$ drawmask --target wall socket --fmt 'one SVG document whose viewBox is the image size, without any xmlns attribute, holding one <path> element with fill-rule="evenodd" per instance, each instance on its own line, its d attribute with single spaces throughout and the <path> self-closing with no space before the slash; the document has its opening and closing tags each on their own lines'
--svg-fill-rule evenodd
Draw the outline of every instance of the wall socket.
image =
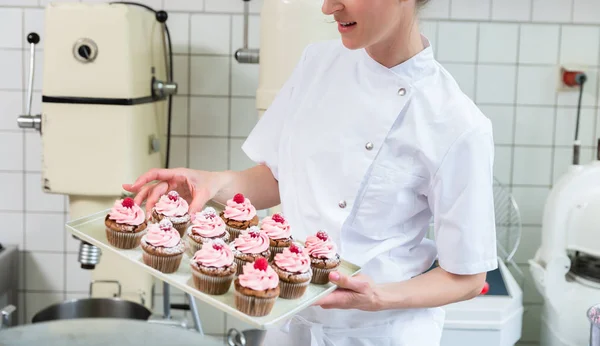
<svg viewBox="0 0 600 346">
<path fill-rule="evenodd" d="M 592 78 L 590 74 L 592 67 L 583 65 L 569 64 L 558 66 L 558 71 L 557 76 L 558 80 L 557 85 L 557 91 L 559 92 L 572 93 L 579 92 L 579 86 L 569 86 L 564 83 L 563 78 L 564 73 L 568 71 L 571 72 L 584 72 L 588 77 L 588 81 L 585 83 L 589 83 L 590 78 Z"/>
</svg>

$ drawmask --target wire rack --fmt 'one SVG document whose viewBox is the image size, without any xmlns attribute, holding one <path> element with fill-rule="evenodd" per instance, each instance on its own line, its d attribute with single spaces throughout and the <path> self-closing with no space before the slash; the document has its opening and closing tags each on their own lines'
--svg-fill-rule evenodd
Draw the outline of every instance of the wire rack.
<svg viewBox="0 0 600 346">
<path fill-rule="evenodd" d="M 505 264 L 510 266 L 523 277 L 523 272 L 513 260 L 520 244 L 522 233 L 522 224 L 520 211 L 515 199 L 509 191 L 508 188 L 494 177 L 494 195 L 495 217 L 498 256 L 502 259 Z"/>
</svg>

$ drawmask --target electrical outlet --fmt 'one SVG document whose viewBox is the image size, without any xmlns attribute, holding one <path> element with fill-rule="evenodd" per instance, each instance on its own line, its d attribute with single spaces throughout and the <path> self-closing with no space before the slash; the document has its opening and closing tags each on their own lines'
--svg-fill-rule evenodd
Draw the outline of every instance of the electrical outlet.
<svg viewBox="0 0 600 346">
<path fill-rule="evenodd" d="M 558 67 L 558 71 L 557 75 L 558 81 L 557 85 L 558 87 L 557 92 L 579 92 L 579 86 L 569 86 L 564 83 L 563 76 L 566 71 L 573 72 L 583 72 L 589 75 L 590 66 L 579 65 L 575 64 L 566 64 Z"/>
</svg>

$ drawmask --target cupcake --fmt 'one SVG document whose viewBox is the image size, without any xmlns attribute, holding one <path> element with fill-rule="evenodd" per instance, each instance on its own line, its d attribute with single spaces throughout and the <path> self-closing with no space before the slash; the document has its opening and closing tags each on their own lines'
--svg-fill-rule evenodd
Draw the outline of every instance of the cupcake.
<svg viewBox="0 0 600 346">
<path fill-rule="evenodd" d="M 259 317 L 268 315 L 271 311 L 280 292 L 278 276 L 265 258 L 260 258 L 252 263 L 246 263 L 243 268 L 243 273 L 234 281 L 235 293 L 235 305 L 238 310 L 250 316 Z"/>
<path fill-rule="evenodd" d="M 183 237 L 190 221 L 190 216 L 188 212 L 189 206 L 186 200 L 180 197 L 176 191 L 170 191 L 167 195 L 163 195 L 155 205 L 152 212 L 153 221 L 157 223 L 166 218 L 171 222 L 173 226 L 179 233 L 181 237 Z"/>
<path fill-rule="evenodd" d="M 311 282 L 315 284 L 327 284 L 329 281 L 329 273 L 338 268 L 340 264 L 340 258 L 335 245 L 324 231 L 319 231 L 316 235 L 307 237 L 305 244 L 307 250 L 310 257 L 313 274 Z"/>
<path fill-rule="evenodd" d="M 301 297 L 305 292 L 311 280 L 312 275 L 311 264 L 311 260 L 306 250 L 296 243 L 292 243 L 290 247 L 284 249 L 282 253 L 279 253 L 274 256 L 273 270 L 279 275 L 280 297 L 287 299 L 296 299 Z"/>
<path fill-rule="evenodd" d="M 258 218 L 255 207 L 251 203 L 251 201 L 242 194 L 236 194 L 232 199 L 228 200 L 224 211 L 222 211 L 220 215 L 226 224 L 226 228 L 230 235 L 232 240 L 237 238 L 241 231 L 249 229 L 250 227 L 258 225 Z"/>
<path fill-rule="evenodd" d="M 133 198 L 127 198 L 120 200 L 116 200 L 113 206 L 105 218 L 106 234 L 108 242 L 114 247 L 122 249 L 132 249 L 138 247 L 142 236 L 146 233 L 147 225 L 143 210 L 135 204 Z"/>
<path fill-rule="evenodd" d="M 194 286 L 201 292 L 212 295 L 222 295 L 228 292 L 237 270 L 237 265 L 234 261 L 233 253 L 227 244 L 222 239 L 218 238 L 213 240 L 205 242 L 200 250 L 196 252 L 190 262 L 193 276 Z"/>
<path fill-rule="evenodd" d="M 291 245 L 293 241 L 291 234 L 291 227 L 281 214 L 277 213 L 275 214 L 264 218 L 261 223 L 261 229 L 266 233 L 270 240 L 270 245 L 271 257 L 275 256 L 275 254 L 283 252 L 283 250 Z"/>
<path fill-rule="evenodd" d="M 187 230 L 186 235 L 187 247 L 186 252 L 192 258 L 196 252 L 201 249 L 202 244 L 212 240 L 219 239 L 223 240 L 224 243 L 228 243 L 230 237 L 228 232 L 226 231 L 224 222 L 218 215 L 214 208 L 208 207 L 201 212 L 196 213 L 192 221 L 191 225 Z"/>
<path fill-rule="evenodd" d="M 238 275 L 242 273 L 243 266 L 247 263 L 256 261 L 258 258 L 263 257 L 268 261 L 270 259 L 269 240 L 268 236 L 257 227 L 253 225 L 248 231 L 242 231 L 239 237 L 232 242 L 231 245 L 235 260 L 238 265 L 237 272 Z"/>
<path fill-rule="evenodd" d="M 164 273 L 172 273 L 177 271 L 181 262 L 185 249 L 185 245 L 181 238 L 179 233 L 168 219 L 162 219 L 159 224 L 153 224 L 149 225 L 147 234 L 145 234 L 141 240 L 141 245 L 143 252 L 143 262 L 147 265 L 155 269 Z"/>
</svg>

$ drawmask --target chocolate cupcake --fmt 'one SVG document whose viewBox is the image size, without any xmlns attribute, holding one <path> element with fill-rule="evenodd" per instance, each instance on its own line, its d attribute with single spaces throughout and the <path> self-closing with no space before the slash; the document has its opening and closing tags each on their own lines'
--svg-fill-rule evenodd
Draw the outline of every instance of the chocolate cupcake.
<svg viewBox="0 0 600 346">
<path fill-rule="evenodd" d="M 152 212 L 152 217 L 154 222 L 157 223 L 166 218 L 171 222 L 173 226 L 179 233 L 181 238 L 184 236 L 189 224 L 191 218 L 188 212 L 189 206 L 186 200 L 180 197 L 176 191 L 170 191 L 167 195 L 163 195 L 155 205 Z"/>
<path fill-rule="evenodd" d="M 177 271 L 181 262 L 185 249 L 185 245 L 180 236 L 179 233 L 168 219 L 164 219 L 158 224 L 151 224 L 148 228 L 148 232 L 141 240 L 141 245 L 143 252 L 143 262 L 147 265 L 155 269 L 164 273 L 172 273 Z"/>
<path fill-rule="evenodd" d="M 320 231 L 314 236 L 309 236 L 306 240 L 305 245 L 310 257 L 313 274 L 311 282 L 315 284 L 327 284 L 329 281 L 329 273 L 337 269 L 340 264 L 340 258 L 335 245 L 324 231 Z"/>
<path fill-rule="evenodd" d="M 201 249 L 202 245 L 207 242 L 217 239 L 221 239 L 224 243 L 228 243 L 230 238 L 229 234 L 226 230 L 224 221 L 220 218 L 214 208 L 208 207 L 201 212 L 195 214 L 191 226 L 187 229 L 186 236 L 187 247 L 186 252 L 189 257 L 193 257 L 196 252 Z"/>
<path fill-rule="evenodd" d="M 226 228 L 229 233 L 232 240 L 236 239 L 239 235 L 241 231 L 246 230 L 253 226 L 257 226 L 259 222 L 255 207 L 251 203 L 251 201 L 242 194 L 236 194 L 232 199 L 228 200 L 224 211 L 222 211 L 220 215 L 226 224 Z"/>
<path fill-rule="evenodd" d="M 275 255 L 275 254 L 283 252 L 283 250 L 291 245 L 293 241 L 293 237 L 291 235 L 291 228 L 287 220 L 279 213 L 273 214 L 275 215 L 265 217 L 261 222 L 261 229 L 268 235 L 270 242 L 271 260 Z"/>
<path fill-rule="evenodd" d="M 279 253 L 274 256 L 273 270 L 279 275 L 280 297 L 287 299 L 296 299 L 303 296 L 312 278 L 311 261 L 307 252 L 303 247 L 293 242 L 290 247 L 284 249 L 282 253 Z"/>
<path fill-rule="evenodd" d="M 199 290 L 204 293 L 212 295 L 222 295 L 227 293 L 236 274 L 237 266 L 230 248 L 222 239 L 217 239 L 205 242 L 200 250 L 195 253 L 190 263 L 192 271 L 194 286 Z"/>
<path fill-rule="evenodd" d="M 278 276 L 265 258 L 261 258 L 253 263 L 247 263 L 243 268 L 243 273 L 234 281 L 235 293 L 234 303 L 237 309 L 243 313 L 255 317 L 260 317 L 268 315 L 271 311 L 280 292 Z"/>
<path fill-rule="evenodd" d="M 247 263 L 256 261 L 259 258 L 264 258 L 268 261 L 270 257 L 269 242 L 268 236 L 257 227 L 253 225 L 248 231 L 242 231 L 239 237 L 232 242 L 231 245 L 235 260 L 238 265 L 237 274 L 241 274 L 243 266 Z"/>
<path fill-rule="evenodd" d="M 146 233 L 147 225 L 143 210 L 135 204 L 132 198 L 127 197 L 121 200 L 117 200 L 105 218 L 106 234 L 108 242 L 114 247 L 122 249 L 132 249 L 138 247 L 142 236 Z"/>
</svg>

